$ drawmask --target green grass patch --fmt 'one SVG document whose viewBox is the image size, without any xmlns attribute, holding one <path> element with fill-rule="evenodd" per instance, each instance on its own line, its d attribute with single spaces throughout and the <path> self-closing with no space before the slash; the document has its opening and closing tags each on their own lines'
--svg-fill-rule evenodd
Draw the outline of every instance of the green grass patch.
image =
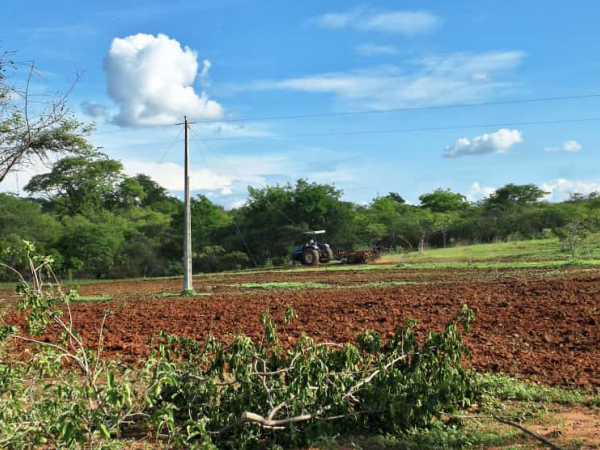
<svg viewBox="0 0 600 450">
<path fill-rule="evenodd" d="M 153 297 L 161 299 L 164 298 L 189 298 L 201 296 L 209 296 L 213 293 L 205 292 L 195 292 L 197 291 L 190 292 L 186 292 L 180 291 L 182 292 L 171 293 L 173 292 L 165 292 L 157 294 Z"/>
<path fill-rule="evenodd" d="M 547 423 L 554 411 L 567 409 L 579 405 L 590 405 L 597 397 L 591 398 L 590 393 L 575 389 L 545 386 L 503 375 L 472 373 L 478 406 L 477 411 L 450 414 L 434 421 L 429 428 L 415 430 L 399 435 L 351 436 L 343 436 L 324 442 L 315 442 L 311 448 L 334 450 L 349 448 L 368 450 L 453 449 L 469 449 L 492 448 L 505 449 L 528 448 L 538 448 L 537 443 L 518 430 L 499 423 L 491 417 L 491 413 L 510 418 L 524 425 Z"/>
<path fill-rule="evenodd" d="M 419 449 L 430 450 L 476 448 L 501 447 L 524 441 L 523 435 L 518 430 L 504 429 L 490 429 L 478 423 L 467 423 L 463 426 L 456 424 L 449 424 L 438 420 L 428 429 L 415 431 L 398 436 L 389 435 L 350 439 L 343 443 L 339 441 L 338 445 L 323 445 L 316 447 L 323 450 L 330 449 L 351 448 L 367 450 L 406 450 Z"/>
<path fill-rule="evenodd" d="M 499 243 L 479 244 L 427 250 L 423 253 L 415 252 L 404 254 L 382 256 L 382 260 L 390 262 L 417 262 L 421 260 L 434 261 L 465 261 L 488 261 L 492 260 L 511 261 L 570 260 L 571 256 L 569 252 L 563 250 L 561 244 L 557 238 L 552 239 L 542 239 Z M 578 258 L 583 259 L 600 259 L 600 236 L 596 236 L 578 250 Z"/>
<path fill-rule="evenodd" d="M 417 284 L 416 282 L 392 281 L 388 281 L 386 282 L 383 281 L 379 282 L 371 282 L 359 284 L 344 286 L 339 287 L 360 288 L 383 288 L 388 287 L 403 286 L 413 284 Z M 425 283 L 418 283 L 423 284 Z"/>
<path fill-rule="evenodd" d="M 324 289 L 336 287 L 334 285 L 312 282 L 272 282 L 270 283 L 248 283 L 234 284 L 229 286 L 237 287 L 245 289 L 258 289 L 262 290 L 283 289 Z"/>
<path fill-rule="evenodd" d="M 580 390 L 561 387 L 552 387 L 521 380 L 504 375 L 496 374 L 475 374 L 475 382 L 477 391 L 483 402 L 491 402 L 490 405 L 497 401 L 503 402 L 513 400 L 527 402 L 549 402 L 563 404 L 581 404 L 585 402 L 586 397 Z"/>
<path fill-rule="evenodd" d="M 96 296 L 76 296 L 70 299 L 71 302 L 98 302 L 109 301 L 114 300 L 112 296 L 108 294 L 102 294 L 104 295 Z"/>
</svg>

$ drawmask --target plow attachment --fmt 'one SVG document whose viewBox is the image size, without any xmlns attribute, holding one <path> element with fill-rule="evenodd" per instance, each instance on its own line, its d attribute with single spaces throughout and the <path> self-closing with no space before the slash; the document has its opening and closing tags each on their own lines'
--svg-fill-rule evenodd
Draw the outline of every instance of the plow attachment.
<svg viewBox="0 0 600 450">
<path fill-rule="evenodd" d="M 375 251 L 357 251 L 351 252 L 341 251 L 337 253 L 337 258 L 341 263 L 356 264 L 363 264 L 368 263 L 375 260 L 379 258 L 379 253 Z"/>
</svg>

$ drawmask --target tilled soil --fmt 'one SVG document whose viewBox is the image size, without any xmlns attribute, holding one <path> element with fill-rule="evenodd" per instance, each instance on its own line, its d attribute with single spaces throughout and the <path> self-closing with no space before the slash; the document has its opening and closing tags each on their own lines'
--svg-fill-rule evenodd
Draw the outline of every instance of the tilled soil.
<svg viewBox="0 0 600 450">
<path fill-rule="evenodd" d="M 432 330 L 441 331 L 445 323 L 453 319 L 465 303 L 476 312 L 476 320 L 466 341 L 473 353 L 473 359 L 468 364 L 480 371 L 509 373 L 550 384 L 600 386 L 600 271 L 574 272 L 556 278 L 535 272 L 532 277 L 525 272 L 499 274 L 480 270 L 433 271 L 385 270 L 361 270 L 341 272 L 275 272 L 207 277 L 197 280 L 196 289 L 212 291 L 210 296 L 155 299 L 153 293 L 180 290 L 181 279 L 115 283 L 84 286 L 79 291 L 85 295 L 109 293 L 116 299 L 108 302 L 75 303 L 71 306 L 74 322 L 88 344 L 93 345 L 98 341 L 98 332 L 105 310 L 115 311 L 105 324 L 104 343 L 105 354 L 133 361 L 149 353 L 148 339 L 160 330 L 201 340 L 210 333 L 224 338 L 233 333 L 244 333 L 255 338 L 261 337 L 260 315 L 268 307 L 278 318 L 289 305 L 297 311 L 298 319 L 282 331 L 282 341 L 292 343 L 304 332 L 321 341 L 344 342 L 353 341 L 358 333 L 373 328 L 388 337 L 409 318 L 419 319 L 418 331 Z M 228 286 L 238 282 L 312 281 L 339 285 L 333 289 L 250 291 Z M 421 283 L 387 287 L 363 288 L 357 285 L 374 281 L 404 281 Z M 13 309 L 5 319 L 24 326 L 24 316 Z"/>
</svg>

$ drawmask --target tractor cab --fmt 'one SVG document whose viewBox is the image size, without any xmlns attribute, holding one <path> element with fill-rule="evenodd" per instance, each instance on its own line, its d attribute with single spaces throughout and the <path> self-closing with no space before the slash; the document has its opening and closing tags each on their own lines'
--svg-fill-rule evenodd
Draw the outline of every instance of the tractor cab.
<svg viewBox="0 0 600 450">
<path fill-rule="evenodd" d="M 296 248 L 292 253 L 292 261 L 295 262 L 297 261 L 305 265 L 311 266 L 319 264 L 321 262 L 328 262 L 334 259 L 332 250 L 328 244 L 324 242 L 324 238 L 325 230 L 318 230 L 316 231 L 312 231 L 304 232 L 303 235 L 306 236 L 306 240 L 304 244 Z"/>
</svg>

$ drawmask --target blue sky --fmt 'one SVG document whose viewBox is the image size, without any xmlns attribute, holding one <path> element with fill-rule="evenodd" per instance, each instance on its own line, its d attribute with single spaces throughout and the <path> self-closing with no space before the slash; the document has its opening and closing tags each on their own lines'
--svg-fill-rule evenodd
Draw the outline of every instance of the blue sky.
<svg viewBox="0 0 600 450">
<path fill-rule="evenodd" d="M 180 196 L 182 152 L 181 127 L 172 126 L 186 114 L 199 123 L 192 125 L 192 187 L 225 207 L 240 205 L 246 197 L 246 187 L 294 181 L 301 177 L 334 184 L 344 190 L 346 199 L 363 203 L 393 190 L 414 203 L 420 194 L 444 186 L 478 199 L 506 183 L 536 183 L 551 192 L 550 200 L 561 200 L 573 192 L 600 190 L 598 121 L 527 125 L 531 122 L 599 118 L 600 97 L 555 101 L 431 109 L 435 106 L 598 94 L 600 32 L 597 27 L 598 1 L 558 2 L 486 1 L 382 1 L 375 3 L 305 1 L 301 2 L 247 1 L 26 1 L 5 4 L 0 19 L 0 39 L 5 50 L 16 50 L 18 61 L 34 60 L 40 72 L 33 89 L 44 93 L 67 89 L 78 70 L 84 73 L 69 101 L 81 121 L 96 121 L 97 129 L 90 139 L 112 157 L 123 161 L 127 173 L 145 172 Z M 356 112 L 376 110 L 380 113 L 272 120 L 268 117 Z M 31 174 L 21 173 L 18 179 L 8 179 L 0 190 L 16 190 Z M 353 134 L 360 131 L 425 129 L 438 130 Z M 394 108 L 410 111 L 381 112 Z"/>
</svg>

